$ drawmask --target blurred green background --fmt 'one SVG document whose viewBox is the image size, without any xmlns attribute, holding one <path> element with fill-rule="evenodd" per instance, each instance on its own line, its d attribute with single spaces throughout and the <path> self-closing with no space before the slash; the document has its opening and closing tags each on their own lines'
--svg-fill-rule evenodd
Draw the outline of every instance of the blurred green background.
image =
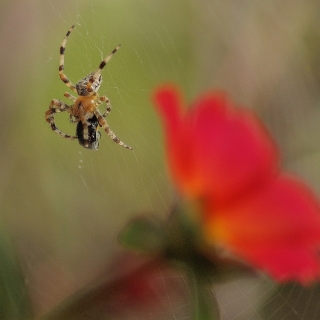
<svg viewBox="0 0 320 320">
<path fill-rule="evenodd" d="M 174 82 L 183 88 L 188 103 L 204 90 L 219 88 L 228 92 L 237 104 L 253 108 L 266 124 L 279 144 L 285 166 L 299 174 L 320 192 L 319 152 L 320 148 L 320 58 L 320 3 L 316 0 L 268 1 L 156 0 L 72 0 L 68 1 L 16 0 L 1 0 L 0 5 L 0 63 L 2 96 L 0 104 L 1 182 L 0 187 L 1 229 L 11 245 L 4 240 L 3 245 L 18 258 L 36 315 L 41 315 L 100 273 L 111 260 L 114 252 L 118 250 L 117 234 L 128 219 L 141 212 L 166 217 L 175 198 L 166 170 L 160 123 L 154 111 L 150 97 L 155 87 L 164 82 Z M 62 95 L 68 89 L 58 77 L 59 48 L 65 34 L 72 24 L 77 25 L 68 40 L 65 61 L 65 73 L 75 83 L 97 67 L 103 58 L 120 42 L 123 46 L 103 71 L 103 83 L 99 93 L 110 98 L 113 109 L 107 120 L 111 128 L 120 139 L 134 148 L 133 152 L 117 147 L 103 131 L 99 152 L 87 151 L 76 142 L 62 139 L 53 133 L 43 118 L 52 98 L 68 101 Z M 249 293 L 245 298 L 246 308 L 241 300 L 229 307 L 223 302 L 226 319 L 248 319 L 247 314 L 256 313 Z M 75 125 L 70 123 L 67 113 L 56 116 L 57 127 L 70 134 L 75 134 Z M 222 302 L 230 297 L 231 287 L 223 295 L 220 291 Z M 265 292 L 263 286 L 259 298 Z M 243 287 L 252 287 L 246 282 Z"/>
</svg>

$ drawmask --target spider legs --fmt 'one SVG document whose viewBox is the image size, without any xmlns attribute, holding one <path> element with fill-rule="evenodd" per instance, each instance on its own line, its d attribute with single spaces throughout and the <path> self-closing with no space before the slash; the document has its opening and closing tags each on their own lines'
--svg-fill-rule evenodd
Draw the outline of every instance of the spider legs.
<svg viewBox="0 0 320 320">
<path fill-rule="evenodd" d="M 89 79 L 87 86 L 87 90 L 89 93 L 93 91 L 95 90 L 92 87 L 93 82 L 98 78 L 101 73 L 102 70 L 105 66 L 111 59 L 116 52 L 120 49 L 121 45 L 119 44 L 105 59 L 101 62 L 97 70 L 93 73 Z"/>
<path fill-rule="evenodd" d="M 64 94 L 64 98 L 65 97 L 73 101 L 74 102 L 76 102 L 77 98 L 70 94 L 71 93 L 65 92 Z M 70 115 L 70 122 L 74 123 L 79 121 L 71 114 Z"/>
<path fill-rule="evenodd" d="M 60 55 L 59 74 L 60 78 L 69 88 L 75 92 L 77 92 L 75 85 L 70 81 L 64 73 L 64 56 L 66 48 L 66 43 L 69 36 L 75 26 L 73 25 L 68 31 L 62 42 L 60 49 Z"/>
<path fill-rule="evenodd" d="M 74 102 L 75 102 L 77 98 L 70 94 L 71 93 L 65 92 L 64 94 L 64 98 L 65 97 L 73 101 Z"/>
<path fill-rule="evenodd" d="M 46 120 L 50 125 L 52 130 L 56 133 L 61 137 L 72 140 L 78 138 L 75 136 L 71 136 L 64 133 L 57 128 L 55 124 L 54 117 L 56 113 L 62 112 L 66 111 L 71 114 L 72 110 L 68 105 L 63 102 L 59 100 L 53 99 L 50 104 L 48 109 L 45 114 L 45 118 Z"/>
<path fill-rule="evenodd" d="M 121 45 L 119 44 L 100 64 L 99 67 L 95 73 L 96 74 L 100 74 L 102 69 L 103 69 L 105 65 L 109 62 L 115 53 L 120 49 Z"/>
<path fill-rule="evenodd" d="M 99 111 L 97 108 L 95 111 L 94 109 L 94 113 L 97 118 L 100 125 L 105 131 L 107 134 L 113 141 L 121 146 L 130 150 L 133 150 L 133 148 L 123 143 L 111 130 L 107 122 L 103 116 Z"/>
<path fill-rule="evenodd" d="M 104 117 L 106 117 L 111 111 L 111 107 L 110 100 L 105 96 L 101 96 L 96 103 L 97 106 L 104 102 L 106 102 L 106 111 L 101 115 Z"/>
</svg>

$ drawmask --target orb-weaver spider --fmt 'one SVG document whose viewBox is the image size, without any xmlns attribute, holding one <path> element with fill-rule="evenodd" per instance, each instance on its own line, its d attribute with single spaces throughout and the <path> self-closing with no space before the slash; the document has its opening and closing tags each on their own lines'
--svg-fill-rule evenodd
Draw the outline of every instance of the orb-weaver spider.
<svg viewBox="0 0 320 320">
<path fill-rule="evenodd" d="M 99 127 L 102 127 L 110 138 L 116 143 L 125 148 L 132 150 L 132 147 L 125 144 L 117 137 L 110 128 L 105 118 L 110 113 L 111 109 L 110 100 L 105 96 L 99 97 L 97 92 L 101 86 L 102 78 L 101 71 L 119 49 L 119 45 L 101 62 L 97 70 L 88 74 L 85 78 L 81 80 L 75 85 L 70 81 L 64 73 L 64 56 L 66 48 L 66 43 L 69 36 L 75 26 L 73 25 L 68 31 L 62 42 L 60 49 L 60 56 L 59 75 L 61 80 L 72 90 L 78 94 L 78 98 L 66 92 L 64 96 L 75 102 L 70 106 L 60 100 L 54 99 L 51 102 L 48 109 L 45 114 L 45 119 L 50 125 L 52 130 L 60 136 L 70 140 L 74 139 L 78 139 L 80 144 L 84 147 L 89 149 L 98 150 L 100 134 L 98 131 Z M 71 122 L 78 122 L 76 132 L 77 136 L 73 136 L 66 134 L 58 129 L 55 123 L 54 117 L 56 113 L 65 111 L 69 113 Z M 97 107 L 104 102 L 106 103 L 106 110 L 102 115 Z"/>
</svg>

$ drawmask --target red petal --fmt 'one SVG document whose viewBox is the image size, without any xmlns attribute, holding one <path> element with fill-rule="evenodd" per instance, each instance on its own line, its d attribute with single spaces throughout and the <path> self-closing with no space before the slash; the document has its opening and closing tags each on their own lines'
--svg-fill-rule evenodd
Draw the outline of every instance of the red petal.
<svg viewBox="0 0 320 320">
<path fill-rule="evenodd" d="M 217 208 L 213 202 L 209 203 L 204 221 L 208 239 L 215 244 L 219 243 L 229 249 L 255 266 L 268 272 L 279 281 L 292 280 L 297 280 L 304 283 L 313 280 L 319 276 L 319 258 L 318 254 L 320 237 L 320 224 L 319 205 L 316 199 L 302 183 L 292 178 L 284 175 L 268 185 L 227 207 Z"/>
<path fill-rule="evenodd" d="M 168 84 L 161 87 L 155 92 L 153 97 L 155 104 L 158 108 L 157 108 L 163 120 L 166 131 L 167 129 L 168 137 L 175 133 L 175 128 L 179 126 L 180 118 L 181 118 L 182 106 L 181 97 L 179 91 L 175 86 Z"/>
<path fill-rule="evenodd" d="M 166 85 L 157 89 L 153 98 L 158 111 L 163 121 L 165 131 L 166 147 L 168 161 L 170 170 L 174 179 L 176 177 L 177 186 L 186 192 L 190 185 L 195 189 L 195 184 L 192 180 L 195 176 L 193 169 L 195 168 L 194 163 L 192 160 L 194 154 L 190 147 L 192 148 L 192 140 L 189 139 L 190 133 L 184 120 L 185 114 L 182 105 L 182 100 L 180 92 L 174 85 Z"/>
<path fill-rule="evenodd" d="M 173 87 L 159 88 L 155 96 L 155 100 L 165 125 L 168 157 L 171 171 L 174 180 L 181 192 L 190 197 L 205 197 L 207 193 L 214 196 L 217 202 L 222 202 L 241 195 L 249 189 L 254 187 L 258 184 L 262 184 L 271 177 L 273 178 L 278 166 L 278 154 L 274 144 L 264 128 L 251 111 L 234 108 L 225 96 L 220 93 L 210 93 L 200 98 L 192 108 L 181 114 L 181 99 L 177 89 Z"/>
</svg>

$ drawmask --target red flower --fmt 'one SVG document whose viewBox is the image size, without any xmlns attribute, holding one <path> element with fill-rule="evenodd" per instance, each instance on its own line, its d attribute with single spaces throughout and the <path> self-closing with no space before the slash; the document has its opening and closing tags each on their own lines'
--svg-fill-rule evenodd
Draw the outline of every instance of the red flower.
<svg viewBox="0 0 320 320">
<path fill-rule="evenodd" d="M 320 269 L 318 252 L 320 241 L 320 207 L 317 200 L 309 189 L 297 179 L 280 171 L 278 151 L 273 141 L 264 127 L 251 111 L 235 107 L 225 94 L 218 92 L 208 93 L 199 98 L 190 109 L 184 110 L 181 96 L 174 86 L 164 86 L 156 91 L 154 99 L 164 124 L 166 135 L 167 152 L 170 171 L 173 179 L 180 193 L 187 199 L 201 201 L 203 208 L 201 219 L 207 241 L 216 246 L 222 246 L 259 268 L 265 270 L 278 280 L 297 280 L 301 282 L 308 282 L 318 277 Z"/>
</svg>

